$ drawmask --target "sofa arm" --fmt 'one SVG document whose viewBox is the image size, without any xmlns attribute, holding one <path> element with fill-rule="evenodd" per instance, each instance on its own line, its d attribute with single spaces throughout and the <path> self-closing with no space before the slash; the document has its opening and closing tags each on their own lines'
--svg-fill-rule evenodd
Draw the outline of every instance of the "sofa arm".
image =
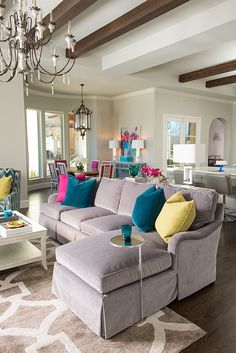
<svg viewBox="0 0 236 353">
<path fill-rule="evenodd" d="M 219 205 L 217 212 L 215 221 L 195 231 L 182 232 L 177 234 L 171 238 L 168 244 L 168 250 L 173 256 L 174 269 L 176 270 L 178 279 L 178 300 L 186 297 L 215 281 L 216 277 L 216 258 L 222 222 L 222 209 Z"/>
<path fill-rule="evenodd" d="M 54 194 L 50 194 L 48 198 L 48 203 L 55 203 L 58 201 L 56 201 L 58 194 L 59 193 L 52 193 Z"/>
<path fill-rule="evenodd" d="M 168 251 L 173 254 L 176 254 L 181 243 L 186 241 L 189 240 L 200 240 L 208 236 L 212 233 L 219 227 L 221 227 L 224 216 L 224 208 L 223 204 L 218 204 L 217 207 L 215 217 L 215 221 L 199 229 L 193 231 L 181 232 L 176 234 L 172 237 L 168 243 Z"/>
</svg>

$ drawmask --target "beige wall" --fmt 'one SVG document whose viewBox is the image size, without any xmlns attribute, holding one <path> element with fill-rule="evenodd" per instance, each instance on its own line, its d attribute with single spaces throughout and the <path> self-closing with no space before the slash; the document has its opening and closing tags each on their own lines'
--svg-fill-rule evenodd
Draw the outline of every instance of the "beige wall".
<svg viewBox="0 0 236 353">
<path fill-rule="evenodd" d="M 89 160 L 96 159 L 105 159 L 109 153 L 107 140 L 114 134 L 114 126 L 112 118 L 112 100 L 96 97 L 93 98 L 85 98 L 84 101 L 85 105 L 92 110 L 92 131 L 87 134 L 87 156 Z M 28 108 L 40 109 L 44 116 L 45 111 L 55 111 L 64 113 L 64 127 L 68 134 L 66 134 L 66 145 L 68 146 L 69 135 L 68 122 L 68 113 L 70 112 L 79 106 L 81 102 L 80 98 L 66 98 L 66 96 L 52 96 L 50 92 L 47 96 L 32 94 L 25 98 L 25 106 Z M 67 150 L 66 157 L 69 160 L 69 154 Z"/>
<path fill-rule="evenodd" d="M 27 207 L 28 194 L 27 185 L 27 162 L 25 118 L 24 97 L 23 84 L 20 76 L 7 84 L 0 84 L 0 107 L 1 111 L 0 120 L 0 167 L 11 167 L 15 169 L 21 170 L 22 175 L 21 182 L 21 207 Z"/>
<path fill-rule="evenodd" d="M 176 92 L 157 88 L 157 89 L 150 89 L 114 99 L 114 108 L 115 130 L 118 136 L 121 126 L 132 126 L 141 125 L 141 136 L 146 142 L 146 149 L 142 151 L 143 160 L 152 165 L 163 168 L 163 123 L 165 114 L 184 116 L 201 117 L 201 143 L 206 144 L 206 165 L 207 161 L 209 134 L 209 128 L 212 121 L 216 118 L 220 118 L 225 120 L 225 158 L 231 163 L 233 162 L 232 158 L 233 140 L 232 135 L 230 140 L 231 129 L 232 125 L 233 105 L 231 102 L 226 102 L 209 98 Z M 233 159 L 236 160 L 236 153 Z"/>
<path fill-rule="evenodd" d="M 232 117 L 232 110 L 233 106 L 231 102 L 227 103 L 223 101 L 214 100 L 210 98 L 194 95 L 182 94 L 165 90 L 157 90 L 156 93 L 157 114 L 156 119 L 156 130 L 161 132 L 157 141 L 156 151 L 162 150 L 163 138 L 163 114 L 171 114 L 183 116 L 201 117 L 201 142 L 206 145 L 206 165 L 207 163 L 209 136 L 209 129 L 212 121 L 216 118 L 220 118 L 225 120 L 225 149 L 224 158 L 231 164 L 230 155 L 230 133 Z M 156 159 L 158 164 L 163 165 L 163 158 L 162 154 L 156 153 Z"/>
<path fill-rule="evenodd" d="M 115 128 L 116 138 L 120 140 L 120 127 L 126 127 L 141 126 L 141 138 L 146 141 L 145 145 L 145 149 L 141 151 L 142 160 L 147 162 L 149 164 L 155 164 L 154 153 L 154 148 L 156 136 L 155 137 L 156 131 L 154 130 L 155 120 L 155 111 L 156 107 L 155 96 L 155 90 L 151 90 L 146 90 L 142 93 L 133 95 L 129 95 L 115 99 L 114 102 L 114 110 Z"/>
</svg>

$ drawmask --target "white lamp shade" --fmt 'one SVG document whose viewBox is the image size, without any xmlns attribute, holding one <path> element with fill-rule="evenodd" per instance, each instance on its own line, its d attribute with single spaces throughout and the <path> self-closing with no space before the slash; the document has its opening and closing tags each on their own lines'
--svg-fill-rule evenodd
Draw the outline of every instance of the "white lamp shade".
<svg viewBox="0 0 236 353">
<path fill-rule="evenodd" d="M 139 140 L 139 139 L 137 140 L 132 140 L 132 149 L 143 149 L 144 147 L 144 140 Z"/>
<path fill-rule="evenodd" d="M 217 160 L 215 164 L 215 165 L 220 166 L 220 165 L 224 166 L 228 164 L 229 163 L 225 160 Z"/>
<path fill-rule="evenodd" d="M 109 148 L 111 149 L 115 149 L 113 148 L 117 149 L 121 146 L 120 145 L 119 141 L 115 140 L 109 140 Z"/>
<path fill-rule="evenodd" d="M 198 163 L 205 162 L 205 144 L 175 144 L 177 145 L 173 145 L 173 161 L 177 163 Z"/>
</svg>

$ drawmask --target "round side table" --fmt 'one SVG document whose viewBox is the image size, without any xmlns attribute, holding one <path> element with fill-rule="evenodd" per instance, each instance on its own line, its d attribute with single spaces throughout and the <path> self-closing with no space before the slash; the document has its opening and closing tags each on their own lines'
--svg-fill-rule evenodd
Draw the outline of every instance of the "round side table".
<svg viewBox="0 0 236 353">
<path fill-rule="evenodd" d="M 141 321 L 143 321 L 143 299 L 142 272 L 142 245 L 144 244 L 145 240 L 142 236 L 138 235 L 131 235 L 131 238 L 129 242 L 125 242 L 123 239 L 122 235 L 117 235 L 119 236 L 115 236 L 112 238 L 110 240 L 111 245 L 121 248 L 132 248 L 137 247 L 139 252 L 139 264 L 140 284 L 140 307 Z"/>
</svg>

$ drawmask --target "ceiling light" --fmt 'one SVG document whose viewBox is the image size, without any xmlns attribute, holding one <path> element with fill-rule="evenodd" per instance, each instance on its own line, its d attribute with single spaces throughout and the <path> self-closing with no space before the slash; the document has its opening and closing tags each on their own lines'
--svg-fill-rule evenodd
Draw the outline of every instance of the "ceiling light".
<svg viewBox="0 0 236 353">
<path fill-rule="evenodd" d="M 80 134 L 82 137 L 83 140 L 86 133 L 86 132 L 91 130 L 91 119 L 92 111 L 84 105 L 83 96 L 83 90 L 84 84 L 80 84 L 81 88 L 81 104 L 74 112 L 73 110 L 74 116 L 74 128 L 75 130 L 80 132 Z"/>
<path fill-rule="evenodd" d="M 52 36 L 54 32 L 56 25 L 54 21 L 52 12 L 50 15 L 50 21 L 47 27 L 43 21 L 43 10 L 37 6 L 36 0 L 32 0 L 32 5 L 30 9 L 31 17 L 24 8 L 26 1 L 18 0 L 18 6 L 6 20 L 4 16 L 5 10 L 5 0 L 0 0 L 0 82 L 10 82 L 18 73 L 23 75 L 26 88 L 26 93 L 28 96 L 29 88 L 29 78 L 32 83 L 35 76 L 38 81 L 52 85 L 52 95 L 54 92 L 54 82 L 57 77 L 63 77 L 63 82 L 65 82 L 65 77 L 73 68 L 75 61 L 73 55 L 76 42 L 71 32 L 71 22 L 68 23 L 68 31 L 65 37 L 70 56 L 66 64 L 60 68 L 58 66 L 59 55 L 57 53 L 52 41 Z M 51 50 L 52 70 L 50 71 L 42 66 L 43 48 L 50 43 L 51 45 Z M 48 28 L 48 35 L 44 35 Z M 69 76 L 66 82 L 70 82 Z"/>
</svg>

